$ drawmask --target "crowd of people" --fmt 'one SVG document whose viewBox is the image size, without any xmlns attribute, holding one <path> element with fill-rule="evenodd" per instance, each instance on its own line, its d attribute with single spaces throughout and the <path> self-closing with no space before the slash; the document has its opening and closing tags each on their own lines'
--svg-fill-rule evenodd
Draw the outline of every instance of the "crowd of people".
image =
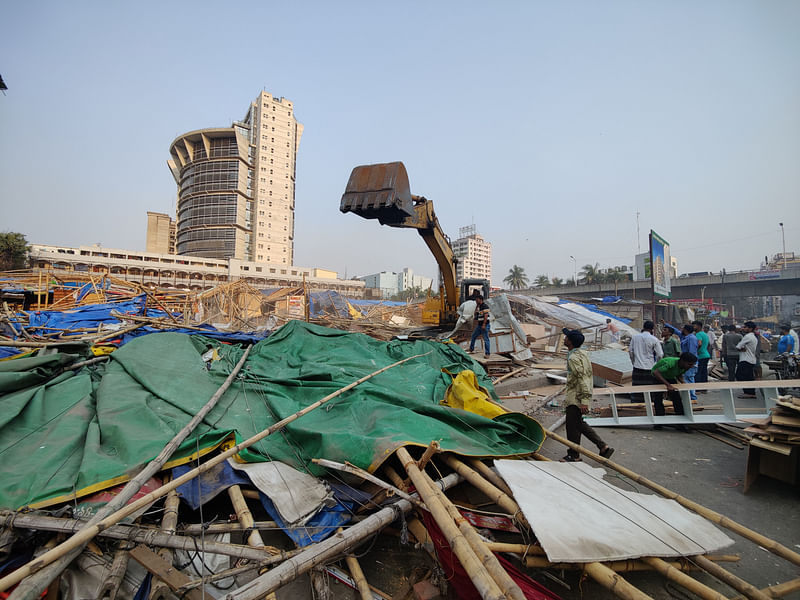
<svg viewBox="0 0 800 600">
<path fill-rule="evenodd" d="M 701 321 L 694 321 L 679 328 L 661 321 L 661 338 L 655 337 L 655 322 L 644 321 L 642 331 L 631 338 L 629 353 L 633 367 L 632 386 L 664 385 L 676 415 L 685 415 L 683 401 L 675 383 L 708 383 L 708 365 L 717 352 L 720 364 L 726 365 L 729 381 L 753 381 L 760 376 L 760 334 L 755 322 L 747 321 L 740 327 L 733 325 L 722 327 L 724 333 L 717 348 L 717 336 L 710 326 Z M 592 368 L 588 353 L 583 349 L 584 335 L 579 331 L 564 328 L 564 344 L 568 348 L 565 409 L 567 438 L 579 446 L 583 435 L 596 445 L 600 457 L 609 458 L 614 451 L 582 418 L 588 413 L 592 397 Z M 778 354 L 800 354 L 796 332 L 787 325 L 780 327 L 781 334 L 777 346 Z M 665 416 L 664 392 L 652 392 L 655 416 Z M 561 461 L 570 462 L 580 461 L 579 452 L 571 448 Z M 745 388 L 739 398 L 755 398 L 755 389 Z M 633 402 L 644 402 L 644 394 L 630 394 Z M 690 390 L 690 399 L 696 400 L 698 394 L 707 390 Z M 685 425 L 677 425 L 678 429 L 687 432 L 692 431 Z M 481 334 L 477 327 L 472 342 Z M 656 424 L 653 429 L 660 430 L 663 426 Z"/>
</svg>

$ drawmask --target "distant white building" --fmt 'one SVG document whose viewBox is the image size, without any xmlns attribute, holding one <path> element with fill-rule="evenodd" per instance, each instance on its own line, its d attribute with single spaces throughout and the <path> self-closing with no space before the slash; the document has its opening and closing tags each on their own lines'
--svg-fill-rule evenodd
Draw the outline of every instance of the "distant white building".
<svg viewBox="0 0 800 600">
<path fill-rule="evenodd" d="M 392 272 L 381 272 L 357 278 L 365 283 L 366 288 L 371 288 L 380 290 L 380 296 L 385 299 L 393 296 L 407 289 L 419 288 L 422 290 L 426 290 L 432 286 L 432 279 L 424 276 L 415 275 L 412 269 L 408 268 L 404 268 L 400 273 Z"/>
<path fill-rule="evenodd" d="M 491 285 L 492 261 L 492 244 L 486 241 L 477 233 L 475 225 L 459 228 L 459 237 L 451 244 L 455 255 L 458 261 L 456 267 L 456 275 L 458 285 L 465 279 L 473 278 L 489 280 Z"/>
</svg>

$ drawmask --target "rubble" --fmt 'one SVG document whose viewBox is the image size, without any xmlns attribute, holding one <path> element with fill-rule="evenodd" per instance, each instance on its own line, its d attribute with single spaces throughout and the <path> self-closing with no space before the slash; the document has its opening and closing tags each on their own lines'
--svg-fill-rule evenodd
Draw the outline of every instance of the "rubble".
<svg viewBox="0 0 800 600">
<path fill-rule="evenodd" d="M 319 594 L 335 579 L 355 589 L 361 598 L 452 597 L 559 599 L 558 574 L 574 569 L 625 598 L 648 597 L 619 573 L 649 569 L 703 597 L 721 597 L 686 571 L 710 572 L 752 598 L 768 597 L 717 564 L 737 557 L 714 555 L 728 539 L 715 526 L 726 527 L 798 567 L 800 554 L 556 435 L 530 416 L 558 401 L 561 385 L 513 391 L 511 384 L 546 372 L 556 379 L 565 367 L 560 327 L 580 327 L 591 333 L 599 366 L 614 372 L 600 330 L 607 317 L 583 307 L 501 295 L 491 299 L 498 356 L 484 364 L 463 351 L 463 329 L 444 342 L 401 335 L 421 323 L 418 304 L 353 301 L 334 293 L 310 292 L 301 288 L 262 291 L 238 281 L 201 293 L 154 292 L 106 278 L 47 281 L 47 302 L 25 306 L 25 295 L 41 298 L 39 282 L 25 277 L 5 281 L 19 303 L 5 306 L 0 373 L 2 484 L 0 488 L 0 590 L 15 598 L 33 598 L 48 589 L 66 598 L 221 597 L 245 600 L 280 595 L 307 573 Z M 525 487 L 534 468 L 563 483 L 596 470 L 548 461 L 539 451 L 547 437 L 660 494 L 651 501 L 689 508 L 695 527 L 709 528 L 702 547 L 637 549 L 623 537 L 620 551 L 592 544 L 593 554 L 570 558 L 552 549 L 550 524 L 571 522 L 570 502 L 627 514 L 597 492 L 560 503 Z M 395 576 L 375 581 L 368 551 L 381 538 L 416 558 L 397 565 Z M 525 414 L 508 411 L 507 399 L 526 404 Z M 601 472 L 592 483 L 605 487 Z M 559 543 L 571 536 L 557 532 Z"/>
</svg>

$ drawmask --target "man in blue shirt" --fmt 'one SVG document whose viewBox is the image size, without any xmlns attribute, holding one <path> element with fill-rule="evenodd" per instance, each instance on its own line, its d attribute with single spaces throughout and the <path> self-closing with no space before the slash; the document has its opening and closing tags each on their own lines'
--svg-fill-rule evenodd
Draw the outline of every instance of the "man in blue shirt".
<svg viewBox="0 0 800 600">
<path fill-rule="evenodd" d="M 699 344 L 697 338 L 694 333 L 694 327 L 690 323 L 683 326 L 681 333 L 681 352 L 691 354 L 697 357 Z M 697 372 L 697 365 L 695 364 L 683 374 L 683 378 L 686 383 L 694 383 Z M 697 396 L 695 390 L 690 390 L 690 397 L 692 401 L 697 400 Z"/>
<path fill-rule="evenodd" d="M 786 353 L 791 354 L 795 352 L 794 341 L 790 333 L 790 328 L 787 324 L 780 327 L 781 336 L 778 342 L 777 349 L 778 354 L 782 354 Z"/>
</svg>

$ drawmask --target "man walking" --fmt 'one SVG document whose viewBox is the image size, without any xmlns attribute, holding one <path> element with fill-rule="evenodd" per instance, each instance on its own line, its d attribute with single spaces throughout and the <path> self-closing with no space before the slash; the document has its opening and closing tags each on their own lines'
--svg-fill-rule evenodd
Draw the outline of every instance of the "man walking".
<svg viewBox="0 0 800 600">
<path fill-rule="evenodd" d="M 587 352 L 581 348 L 585 338 L 583 334 L 576 330 L 571 330 L 564 328 L 563 332 L 565 336 L 564 343 L 568 350 L 567 357 L 567 372 L 565 408 L 566 418 L 565 422 L 567 437 L 571 442 L 580 445 L 583 434 L 598 447 L 600 456 L 608 458 L 613 454 L 614 450 L 600 438 L 593 428 L 583 421 L 583 415 L 588 413 L 593 389 L 591 361 Z M 562 461 L 569 462 L 577 462 L 581 460 L 578 452 L 570 447 Z"/>
<path fill-rule="evenodd" d="M 698 341 L 697 364 L 697 373 L 695 379 L 696 383 L 708 383 L 708 363 L 710 359 L 709 344 L 709 338 L 704 329 L 702 321 L 693 321 L 694 332 Z M 706 390 L 701 390 L 702 393 L 706 393 Z"/>
<path fill-rule="evenodd" d="M 731 325 L 727 327 L 727 333 L 723 334 L 721 354 L 727 368 L 729 381 L 735 381 L 737 366 L 739 358 L 739 352 L 736 347 L 738 343 L 742 340 L 742 335 L 738 333 L 735 325 Z"/>
<path fill-rule="evenodd" d="M 653 335 L 654 323 L 648 320 L 644 322 L 642 331 L 631 338 L 629 353 L 633 365 L 632 380 L 632 386 L 653 385 L 654 381 L 651 372 L 654 364 L 664 356 L 659 340 Z M 631 394 L 631 401 L 636 402 L 644 402 L 643 393 Z"/>
<path fill-rule="evenodd" d="M 688 353 L 697 356 L 698 350 L 698 340 L 694 333 L 694 327 L 690 323 L 683 326 L 681 334 L 681 349 L 682 353 Z M 697 372 L 697 366 L 696 364 L 684 373 L 683 378 L 686 383 L 695 383 L 695 379 Z M 697 396 L 695 390 L 690 390 L 690 400 L 697 400 Z"/>
<path fill-rule="evenodd" d="M 477 338 L 482 334 L 483 338 L 484 353 L 486 357 L 490 357 L 489 322 L 490 311 L 487 304 L 486 304 L 482 295 L 477 295 L 475 298 L 476 303 L 475 316 L 474 315 L 476 325 L 471 337 L 469 352 L 474 352 L 475 343 Z"/>
<path fill-rule="evenodd" d="M 755 323 L 751 321 L 746 321 L 741 329 L 745 334 L 742 339 L 736 346 L 739 353 L 739 359 L 736 371 L 736 381 L 755 381 L 756 354 L 758 341 L 754 332 L 756 328 Z M 755 388 L 747 388 L 742 390 L 742 394 L 737 397 L 741 398 L 755 398 Z"/>
</svg>

